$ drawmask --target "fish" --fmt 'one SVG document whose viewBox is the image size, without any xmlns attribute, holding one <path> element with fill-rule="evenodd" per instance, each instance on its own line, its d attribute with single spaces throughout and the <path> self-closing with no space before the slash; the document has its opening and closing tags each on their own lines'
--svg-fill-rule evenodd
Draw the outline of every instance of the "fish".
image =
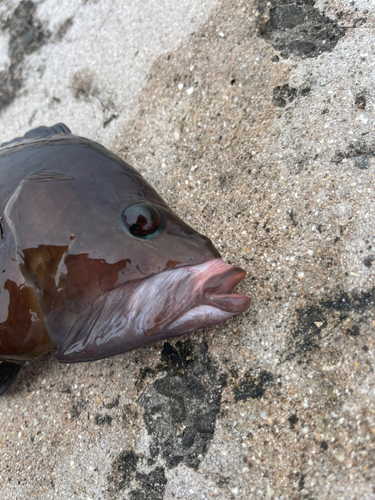
<svg viewBox="0 0 375 500">
<path fill-rule="evenodd" d="M 218 324 L 246 311 L 251 299 L 245 295 L 230 292 L 245 276 L 245 270 L 224 262 L 209 238 L 197 232 L 178 216 L 137 170 L 103 146 L 91 140 L 74 135 L 66 125 L 60 123 L 50 127 L 40 126 L 15 139 L 0 146 L 0 394 L 5 393 L 14 381 L 23 364 L 53 350 L 57 361 L 64 363 L 88 362 L 120 354 L 161 340 L 186 334 L 201 328 Z"/>
</svg>

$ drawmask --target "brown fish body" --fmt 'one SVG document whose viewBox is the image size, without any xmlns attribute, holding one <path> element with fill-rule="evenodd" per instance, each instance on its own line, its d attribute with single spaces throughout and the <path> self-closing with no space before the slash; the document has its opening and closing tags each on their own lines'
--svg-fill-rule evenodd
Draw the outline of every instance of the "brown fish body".
<svg viewBox="0 0 375 500">
<path fill-rule="evenodd" d="M 178 217 L 135 169 L 97 143 L 72 135 L 67 127 L 61 124 L 50 128 L 41 127 L 0 148 L 0 203 L 1 229 L 0 252 L 0 359 L 15 362 L 35 358 L 55 347 L 59 361 L 88 361 L 114 355 L 174 335 L 178 335 L 211 324 L 215 324 L 243 311 L 250 305 L 247 297 L 227 294 L 244 276 L 244 271 L 224 263 L 209 239 L 193 230 Z"/>
</svg>

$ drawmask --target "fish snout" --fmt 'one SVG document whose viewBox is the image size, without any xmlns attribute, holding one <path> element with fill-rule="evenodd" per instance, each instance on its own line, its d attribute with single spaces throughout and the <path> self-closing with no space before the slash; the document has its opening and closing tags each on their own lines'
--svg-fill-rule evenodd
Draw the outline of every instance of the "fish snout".
<svg viewBox="0 0 375 500">
<path fill-rule="evenodd" d="M 207 263 L 202 278 L 206 278 L 202 286 L 201 299 L 204 303 L 222 310 L 233 313 L 233 315 L 239 314 L 243 312 L 249 307 L 251 302 L 250 298 L 245 295 L 230 293 L 235 287 L 239 283 L 245 278 L 246 273 L 242 268 L 225 263 L 222 259 L 216 259 Z"/>
<path fill-rule="evenodd" d="M 167 336 L 181 335 L 202 328 L 220 323 L 227 320 L 236 315 L 243 313 L 250 305 L 251 299 L 245 295 L 230 293 L 237 284 L 244 278 L 246 274 L 244 270 L 238 267 L 225 263 L 221 258 L 217 258 L 196 266 L 191 266 L 191 268 L 186 268 L 192 275 L 192 287 L 194 291 L 195 300 L 191 305 L 186 307 L 184 311 L 172 322 L 163 333 Z"/>
</svg>

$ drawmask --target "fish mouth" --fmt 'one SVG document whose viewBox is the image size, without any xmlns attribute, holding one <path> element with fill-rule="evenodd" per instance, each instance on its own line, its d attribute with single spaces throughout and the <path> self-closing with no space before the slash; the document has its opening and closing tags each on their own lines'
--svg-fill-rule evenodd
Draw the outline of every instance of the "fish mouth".
<svg viewBox="0 0 375 500">
<path fill-rule="evenodd" d="M 214 271 L 216 271 L 216 266 L 227 267 L 221 274 L 215 274 L 207 280 L 202 288 L 202 297 L 206 304 L 224 311 L 232 313 L 235 315 L 243 312 L 250 306 L 250 300 L 247 296 L 239 294 L 232 294 L 230 293 L 235 287 L 239 283 L 243 280 L 247 273 L 243 269 L 227 264 L 218 258 L 218 262 L 213 265 Z"/>
<path fill-rule="evenodd" d="M 168 336 L 177 335 L 181 335 L 204 327 L 211 326 L 222 322 L 246 311 L 250 305 L 251 299 L 245 295 L 230 293 L 246 276 L 246 272 L 242 268 L 225 263 L 222 259 L 218 258 L 207 262 L 197 267 L 199 271 L 194 281 L 199 293 L 193 306 L 184 311 L 178 318 L 171 323 L 163 333 Z"/>
<path fill-rule="evenodd" d="M 198 265 L 184 266 L 161 272 L 145 279 L 128 283 L 104 294 L 93 303 L 86 317 L 80 319 L 58 347 L 55 356 L 59 361 L 68 362 L 90 361 L 119 354 L 163 339 L 188 333 L 198 329 L 218 324 L 244 312 L 250 305 L 250 298 L 243 294 L 229 293 L 247 275 L 243 269 L 226 263 L 219 257 Z"/>
</svg>

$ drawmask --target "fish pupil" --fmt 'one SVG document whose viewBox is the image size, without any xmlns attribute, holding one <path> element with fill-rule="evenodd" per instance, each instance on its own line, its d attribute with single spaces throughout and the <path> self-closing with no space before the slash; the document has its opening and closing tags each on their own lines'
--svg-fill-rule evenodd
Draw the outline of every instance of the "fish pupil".
<svg viewBox="0 0 375 500">
<path fill-rule="evenodd" d="M 143 231 L 147 231 L 151 229 L 151 222 L 146 219 L 146 217 L 139 215 L 137 221 L 129 226 L 129 230 L 134 234 L 139 233 Z"/>
<path fill-rule="evenodd" d="M 144 203 L 139 203 L 130 206 L 125 209 L 122 214 L 122 219 L 131 234 L 138 237 L 145 238 L 157 232 L 161 226 L 162 218 L 160 212 L 152 205 Z"/>
</svg>

